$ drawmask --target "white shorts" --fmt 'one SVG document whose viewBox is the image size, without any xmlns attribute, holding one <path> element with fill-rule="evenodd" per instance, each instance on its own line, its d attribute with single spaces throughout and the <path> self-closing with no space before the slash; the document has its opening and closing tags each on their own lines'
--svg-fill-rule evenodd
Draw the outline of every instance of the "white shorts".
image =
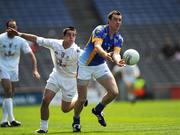
<svg viewBox="0 0 180 135">
<path fill-rule="evenodd" d="M 50 90 L 56 93 L 61 90 L 62 94 L 62 100 L 67 102 L 71 102 L 71 101 L 76 99 L 77 97 L 77 79 L 72 77 L 68 77 L 61 73 L 57 71 L 53 70 L 53 71 L 49 76 L 49 80 L 48 78 L 47 83 L 45 88 Z"/>
<path fill-rule="evenodd" d="M 136 77 L 132 76 L 127 76 L 123 77 L 123 80 L 126 82 L 135 83 L 136 79 Z"/>
<path fill-rule="evenodd" d="M 90 66 L 80 65 L 79 63 L 78 72 L 78 79 L 83 80 L 90 80 L 93 76 L 96 80 L 97 79 L 105 75 L 108 75 L 113 76 L 109 68 L 106 63 L 103 63 L 103 64 L 96 66 Z"/>
<path fill-rule="evenodd" d="M 5 69 L 0 69 L 0 79 L 8 79 L 13 82 L 15 82 L 19 81 L 18 72 L 19 71 L 8 71 Z"/>
</svg>

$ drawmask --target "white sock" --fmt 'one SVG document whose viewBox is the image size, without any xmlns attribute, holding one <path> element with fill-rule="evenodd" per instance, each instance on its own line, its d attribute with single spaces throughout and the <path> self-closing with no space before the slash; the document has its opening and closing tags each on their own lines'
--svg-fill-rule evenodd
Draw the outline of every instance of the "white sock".
<svg viewBox="0 0 180 135">
<path fill-rule="evenodd" d="M 49 130 L 48 129 L 48 121 L 46 120 L 41 120 L 40 125 L 40 129 L 44 130 L 45 131 Z"/>
<path fill-rule="evenodd" d="M 3 99 L 2 108 L 2 112 L 3 112 L 2 116 L 2 120 L 1 123 L 6 122 L 7 122 L 8 115 L 7 108 L 5 104 L 5 99 Z"/>
<path fill-rule="evenodd" d="M 14 121 L 15 119 L 13 113 L 13 102 L 12 98 L 6 98 L 5 100 L 5 104 L 8 114 L 10 122 Z"/>
</svg>

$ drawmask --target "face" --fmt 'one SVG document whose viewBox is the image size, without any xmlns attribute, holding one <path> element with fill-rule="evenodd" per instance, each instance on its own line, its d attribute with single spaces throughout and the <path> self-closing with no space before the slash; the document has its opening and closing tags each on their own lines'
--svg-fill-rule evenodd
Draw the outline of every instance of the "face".
<svg viewBox="0 0 180 135">
<path fill-rule="evenodd" d="M 16 30 L 17 30 L 17 26 L 15 21 L 11 21 L 8 23 L 8 27 L 12 28 Z"/>
<path fill-rule="evenodd" d="M 111 31 L 116 32 L 118 32 L 122 23 L 122 16 L 120 15 L 116 15 L 114 13 L 111 19 L 109 19 L 109 26 L 111 30 Z"/>
<path fill-rule="evenodd" d="M 76 36 L 76 31 L 73 31 L 69 30 L 65 33 L 67 34 L 64 36 L 64 41 L 65 41 L 70 44 L 73 44 L 71 43 L 75 42 Z"/>
</svg>

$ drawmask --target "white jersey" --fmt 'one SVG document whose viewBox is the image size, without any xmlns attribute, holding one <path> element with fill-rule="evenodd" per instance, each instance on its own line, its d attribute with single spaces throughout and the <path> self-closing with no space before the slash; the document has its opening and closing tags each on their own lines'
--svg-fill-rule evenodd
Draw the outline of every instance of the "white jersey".
<svg viewBox="0 0 180 135">
<path fill-rule="evenodd" d="M 140 76 L 140 70 L 138 66 L 136 65 L 131 65 L 133 66 L 127 65 L 124 67 L 120 67 L 116 65 L 115 65 L 113 69 L 111 70 L 116 73 L 119 72 L 123 73 L 122 74 L 122 78 L 126 83 L 127 81 L 130 82 L 134 83 L 136 79 L 136 78 Z"/>
<path fill-rule="evenodd" d="M 119 72 L 121 72 L 124 78 L 125 77 L 132 77 L 136 78 L 136 77 L 140 76 L 140 70 L 138 66 L 139 65 L 133 65 L 129 66 L 131 65 L 127 65 L 124 67 L 120 67 L 116 65 L 115 65 L 113 69 L 111 70 L 116 73 Z"/>
<path fill-rule="evenodd" d="M 77 64 L 79 56 L 82 50 L 76 45 L 78 44 L 73 43 L 70 48 L 64 49 L 63 44 L 63 40 L 54 39 L 50 39 L 39 37 L 38 36 L 37 41 L 38 45 L 41 46 L 45 47 L 50 49 L 51 55 L 53 62 L 54 66 L 54 70 L 58 71 L 59 72 L 64 74 L 65 76 L 70 77 L 76 77 L 77 71 Z"/>
<path fill-rule="evenodd" d="M 16 36 L 13 38 L 9 38 L 7 34 L 7 32 L 0 34 L 0 69 L 6 69 L 8 71 L 18 71 L 18 67 L 20 58 L 20 54 L 21 50 L 25 53 L 27 53 L 31 52 L 31 49 L 28 44 L 27 41 L 20 37 Z"/>
</svg>

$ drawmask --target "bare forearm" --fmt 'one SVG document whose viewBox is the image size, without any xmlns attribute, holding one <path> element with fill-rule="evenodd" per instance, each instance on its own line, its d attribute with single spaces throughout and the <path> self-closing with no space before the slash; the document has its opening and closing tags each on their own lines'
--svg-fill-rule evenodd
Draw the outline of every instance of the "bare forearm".
<svg viewBox="0 0 180 135">
<path fill-rule="evenodd" d="M 19 33 L 18 35 L 23 38 L 27 40 L 32 42 L 36 42 L 37 38 L 37 36 L 32 34 L 23 33 Z"/>
<path fill-rule="evenodd" d="M 121 61 L 121 56 L 119 54 L 115 53 L 113 53 L 113 57 L 112 55 L 114 61 L 116 64 L 119 63 L 120 59 Z"/>
<path fill-rule="evenodd" d="M 107 55 L 107 52 L 105 51 L 104 50 L 101 46 L 97 45 L 95 45 L 96 51 L 97 53 L 106 59 Z"/>
<path fill-rule="evenodd" d="M 37 71 L 37 61 L 35 56 L 31 51 L 30 55 L 32 63 L 32 68 L 33 72 L 36 71 Z"/>
</svg>

